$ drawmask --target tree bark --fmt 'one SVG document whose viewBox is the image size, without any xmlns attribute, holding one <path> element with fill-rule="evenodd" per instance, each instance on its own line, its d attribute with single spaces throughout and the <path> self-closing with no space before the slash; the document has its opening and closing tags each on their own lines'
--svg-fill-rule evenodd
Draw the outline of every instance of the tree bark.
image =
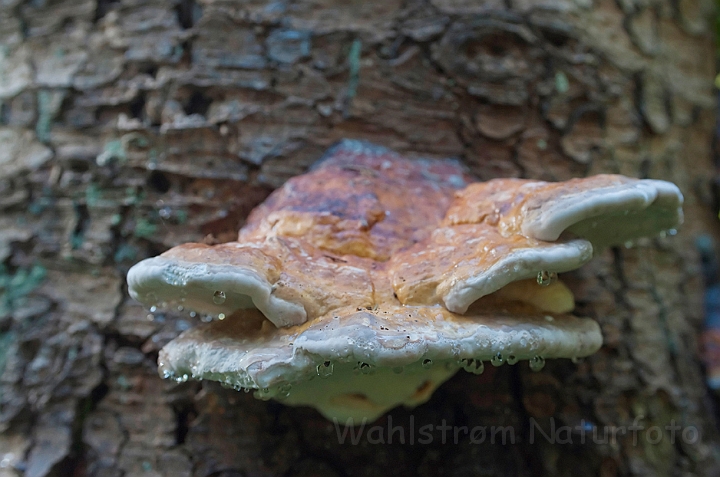
<svg viewBox="0 0 720 477">
<path fill-rule="evenodd" d="M 0 477 L 60 475 L 126 476 L 397 475 L 718 475 L 720 448 L 714 396 L 705 388 L 699 337 L 703 322 L 703 279 L 695 239 L 702 234 L 719 238 L 711 145 L 715 116 L 712 0 L 508 0 L 264 1 L 5 0 L 0 8 L 0 261 Z M 128 297 L 123 275 L 134 262 L 186 241 L 220 242 L 234 239 L 249 210 L 290 177 L 301 173 L 341 137 L 369 140 L 409 156 L 460 157 L 478 178 L 517 177 L 557 180 L 606 172 L 674 181 L 684 192 L 686 220 L 677 235 L 644 240 L 603 253 L 588 266 L 564 277 L 578 299 L 577 314 L 597 319 L 605 336 L 602 350 L 580 363 L 556 359 L 536 374 L 521 366 L 504 366 L 479 377 L 462 372 L 439 389 L 428 403 L 413 410 L 397 409 L 366 427 L 356 446 L 338 437 L 338 429 L 311 409 L 291 408 L 207 383 L 162 381 L 157 374 L 157 350 L 194 322 L 178 312 L 153 317 Z M 420 442 L 419 429 L 432 424 L 431 442 Z"/>
</svg>

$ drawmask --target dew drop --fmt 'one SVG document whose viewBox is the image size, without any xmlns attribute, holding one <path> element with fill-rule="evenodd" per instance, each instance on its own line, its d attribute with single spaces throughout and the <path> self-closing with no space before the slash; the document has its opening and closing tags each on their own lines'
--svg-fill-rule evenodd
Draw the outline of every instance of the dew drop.
<svg viewBox="0 0 720 477">
<path fill-rule="evenodd" d="M 182 312 L 184 310 L 184 306 L 180 305 L 179 304 L 177 308 L 178 312 Z"/>
<path fill-rule="evenodd" d="M 157 310 L 157 306 L 152 306 L 151 305 L 150 310 L 151 313 L 155 313 Z"/>
<path fill-rule="evenodd" d="M 541 356 L 536 356 L 531 359 L 529 364 L 532 371 L 538 371 L 542 370 L 545 365 L 545 359 Z"/>
<path fill-rule="evenodd" d="M 471 359 L 467 358 L 460 361 L 460 362 L 464 370 L 471 373 L 478 375 L 482 374 L 485 368 L 484 364 L 481 360 L 475 359 Z"/>
<path fill-rule="evenodd" d="M 222 321 L 223 320 L 227 317 L 226 316 L 224 313 L 220 313 L 218 316 L 218 320 Z"/>
<path fill-rule="evenodd" d="M 325 378 L 331 376 L 333 372 L 333 366 L 332 362 L 328 361 L 325 361 L 325 362 L 317 366 L 316 371 L 317 371 L 317 375 L 321 377 L 321 378 Z"/>
<path fill-rule="evenodd" d="M 507 359 L 507 362 L 509 365 L 513 365 L 517 363 L 518 362 L 518 358 L 514 355 L 509 355 Z"/>
<path fill-rule="evenodd" d="M 290 394 L 290 393 L 292 386 L 288 383 L 281 385 L 278 389 L 278 391 L 276 397 L 278 399 L 283 399 L 287 398 Z"/>
<path fill-rule="evenodd" d="M 542 286 L 548 286 L 556 281 L 557 281 L 558 276 L 556 272 L 552 272 L 544 270 L 538 272 L 537 279 L 537 283 Z"/>
<path fill-rule="evenodd" d="M 213 297 L 213 301 L 214 303 L 219 305 L 224 303 L 226 299 L 226 295 L 224 291 L 219 290 L 214 292 Z"/>
<path fill-rule="evenodd" d="M 154 321 L 155 317 L 152 313 L 151 313 L 146 316 L 147 320 L 152 321 Z"/>
<path fill-rule="evenodd" d="M 475 369 L 471 371 L 474 374 L 479 375 L 483 373 L 485 369 L 485 367 L 484 363 L 480 360 L 475 360 Z"/>
<path fill-rule="evenodd" d="M 191 318 L 195 318 L 197 315 L 197 313 L 195 311 L 191 311 L 189 314 L 189 315 Z"/>
<path fill-rule="evenodd" d="M 260 388 L 262 389 L 257 389 L 254 394 L 255 397 L 259 399 L 267 401 L 271 398 L 269 388 Z"/>
<path fill-rule="evenodd" d="M 433 363 L 434 362 L 430 359 L 424 359 L 422 362 L 422 367 L 426 369 L 428 369 L 432 367 Z"/>
<path fill-rule="evenodd" d="M 490 359 L 491 364 L 496 367 L 500 366 L 503 364 L 504 360 L 502 353 L 498 353 Z"/>
<path fill-rule="evenodd" d="M 553 322 L 554 321 L 554 317 L 550 315 L 546 315 L 545 314 L 544 319 L 549 322 Z"/>
<path fill-rule="evenodd" d="M 373 374 L 375 370 L 373 366 L 367 363 L 362 362 L 358 363 L 359 370 L 364 374 Z"/>
</svg>

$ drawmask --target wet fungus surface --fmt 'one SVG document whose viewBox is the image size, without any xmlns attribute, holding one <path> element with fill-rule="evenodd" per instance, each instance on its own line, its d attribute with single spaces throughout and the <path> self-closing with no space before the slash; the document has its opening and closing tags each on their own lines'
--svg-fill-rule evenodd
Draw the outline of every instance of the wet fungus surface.
<svg viewBox="0 0 720 477">
<path fill-rule="evenodd" d="M 178 380 L 209 379 L 237 389 L 254 389 L 260 399 L 274 398 L 290 405 L 310 405 L 330 419 L 373 419 L 397 405 L 415 406 L 426 401 L 437 387 L 461 369 L 480 374 L 485 366 L 528 361 L 532 369 L 541 369 L 546 359 L 583 357 L 596 352 L 603 342 L 597 322 L 571 315 L 575 299 L 556 274 L 579 268 L 602 248 L 675 228 L 682 220 L 682 194 L 671 182 L 603 175 L 557 183 L 515 179 L 500 179 L 476 183 L 457 161 L 406 159 L 387 149 L 357 141 L 345 141 L 331 149 L 309 173 L 291 179 L 252 212 L 237 241 L 219 245 L 185 244 L 134 265 L 127 277 L 131 296 L 148 306 L 179 305 L 214 319 L 197 325 L 166 345 L 158 357 L 161 375 Z"/>
</svg>

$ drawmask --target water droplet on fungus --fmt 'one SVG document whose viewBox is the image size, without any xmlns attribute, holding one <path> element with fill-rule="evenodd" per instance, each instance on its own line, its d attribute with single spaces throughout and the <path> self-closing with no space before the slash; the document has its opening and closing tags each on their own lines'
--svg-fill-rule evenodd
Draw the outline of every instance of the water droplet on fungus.
<svg viewBox="0 0 720 477">
<path fill-rule="evenodd" d="M 332 362 L 328 361 L 325 361 L 325 362 L 317 366 L 316 370 L 318 375 L 322 378 L 325 378 L 331 376 L 333 372 L 333 366 Z"/>
<path fill-rule="evenodd" d="M 496 355 L 492 357 L 490 361 L 493 366 L 499 366 L 503 364 L 504 360 L 502 353 L 497 353 Z"/>
<path fill-rule="evenodd" d="M 219 290 L 214 292 L 213 297 L 213 303 L 220 305 L 224 303 L 226 299 L 226 295 L 224 291 Z"/>
<path fill-rule="evenodd" d="M 537 279 L 537 283 L 542 286 L 548 286 L 556 281 L 557 281 L 558 276 L 556 272 L 551 272 L 543 270 L 543 271 L 538 272 Z"/>
<path fill-rule="evenodd" d="M 545 365 L 545 359 L 541 356 L 534 356 L 530 361 L 530 369 L 533 371 L 538 371 L 542 370 Z"/>
</svg>

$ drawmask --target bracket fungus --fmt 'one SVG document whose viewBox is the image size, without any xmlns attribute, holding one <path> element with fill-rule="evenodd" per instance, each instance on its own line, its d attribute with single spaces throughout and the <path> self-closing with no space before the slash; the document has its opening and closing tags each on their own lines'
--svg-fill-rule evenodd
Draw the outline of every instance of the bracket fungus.
<svg viewBox="0 0 720 477">
<path fill-rule="evenodd" d="M 184 244 L 135 265 L 127 274 L 131 297 L 149 306 L 176 304 L 216 318 L 184 332 L 159 353 L 160 374 L 183 382 L 189 378 L 214 380 L 236 389 L 254 389 L 258 398 L 276 398 L 289 405 L 312 405 L 329 419 L 373 419 L 397 405 L 415 406 L 426 401 L 436 388 L 460 369 L 480 374 L 486 366 L 527 360 L 534 371 L 542 368 L 545 359 L 585 357 L 598 350 L 603 340 L 597 322 L 571 315 L 575 299 L 556 274 L 581 267 L 601 248 L 673 228 L 682 221 L 682 194 L 669 182 L 602 175 L 556 183 L 516 179 L 501 179 L 475 183 L 458 161 L 407 159 L 389 150 L 360 141 L 342 141 L 306 174 L 291 179 L 251 213 L 236 242 L 218 245 Z"/>
</svg>

